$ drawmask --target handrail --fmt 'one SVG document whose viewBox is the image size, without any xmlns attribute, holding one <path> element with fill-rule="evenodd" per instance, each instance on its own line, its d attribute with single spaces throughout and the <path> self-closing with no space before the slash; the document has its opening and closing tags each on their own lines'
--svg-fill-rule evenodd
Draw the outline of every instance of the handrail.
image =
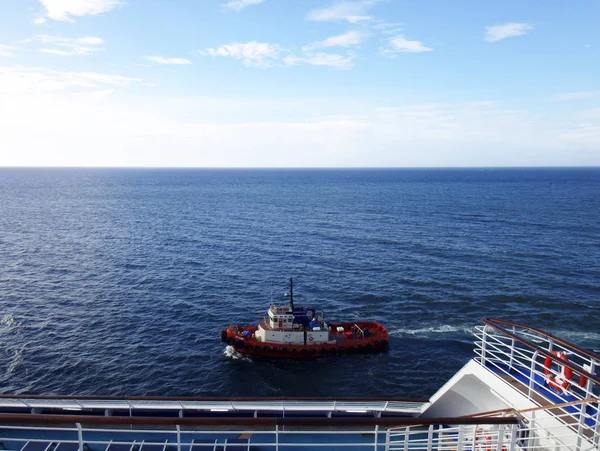
<svg viewBox="0 0 600 451">
<path fill-rule="evenodd" d="M 487 325 L 520 343 L 536 351 L 542 355 L 553 359 L 557 359 L 554 355 L 540 347 L 499 326 L 494 322 L 498 322 L 512 326 L 532 330 L 556 341 L 564 346 L 583 353 L 587 357 L 600 360 L 600 356 L 582 350 L 578 347 L 544 332 L 524 325 L 508 321 L 493 319 L 482 319 L 483 323 Z M 579 367 L 568 361 L 561 360 L 560 364 L 573 370 L 578 374 L 583 375 L 597 384 L 600 384 L 600 378 Z"/>
<path fill-rule="evenodd" d="M 506 320 L 499 319 L 495 318 L 485 318 L 481 320 L 485 324 L 491 326 L 500 330 L 495 323 L 506 325 L 513 327 L 517 327 L 530 330 L 561 344 L 561 345 L 569 347 L 587 357 L 600 361 L 600 355 L 597 354 L 579 347 L 580 346 L 575 345 L 542 330 L 534 327 Z"/>
<path fill-rule="evenodd" d="M 466 424 L 481 424 L 481 418 L 395 418 L 391 417 L 375 418 L 326 418 L 322 417 L 300 418 L 287 418 L 281 417 L 271 418 L 223 417 L 128 417 L 73 415 L 19 414 L 0 414 L 0 423 L 78 423 L 82 424 L 161 425 L 239 425 L 262 426 L 268 425 L 273 426 L 347 426 L 384 425 L 395 426 L 441 424 L 453 425 Z M 502 417 L 498 418 L 486 418 L 486 424 L 517 424 L 519 420 L 515 417 Z"/>
<path fill-rule="evenodd" d="M 518 409 L 510 408 L 500 409 L 472 414 L 462 416 L 461 418 L 488 418 L 487 415 L 492 415 L 504 413 L 516 413 L 520 414 L 543 410 L 566 407 L 575 405 L 579 404 L 590 403 L 594 403 L 599 401 L 599 398 L 590 398 L 586 399 L 573 401 L 554 404 L 548 404 L 525 409 Z"/>
<path fill-rule="evenodd" d="M 358 397 L 342 397 L 338 398 L 324 397 L 171 397 L 149 396 L 100 396 L 52 395 L 28 395 L 20 394 L 16 395 L 4 394 L 0 394 L 0 399 L 50 399 L 54 400 L 58 399 L 63 400 L 103 400 L 110 401 L 121 400 L 125 401 L 129 400 L 142 401 L 222 401 L 226 402 L 233 401 L 308 401 L 322 402 L 349 401 L 363 402 L 365 401 L 400 402 L 407 402 L 424 403 L 429 402 L 429 399 L 419 398 L 401 398 L 379 397 L 364 398 Z"/>
</svg>

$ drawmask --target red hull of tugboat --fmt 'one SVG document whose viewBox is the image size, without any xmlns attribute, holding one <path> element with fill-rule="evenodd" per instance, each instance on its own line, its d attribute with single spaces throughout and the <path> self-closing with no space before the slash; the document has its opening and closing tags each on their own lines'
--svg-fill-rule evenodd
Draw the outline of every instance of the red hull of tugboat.
<svg viewBox="0 0 600 451">
<path fill-rule="evenodd" d="M 335 339 L 335 343 L 309 344 L 304 345 L 292 344 L 284 344 L 268 342 L 260 342 L 253 337 L 258 328 L 251 326 L 231 326 L 221 333 L 222 341 L 233 347 L 237 352 L 248 355 L 275 358 L 286 358 L 290 359 L 301 358 L 314 358 L 335 355 L 381 352 L 387 349 L 389 344 L 389 336 L 385 328 L 376 322 L 358 322 L 351 323 L 332 324 L 329 336 L 331 342 Z M 348 337 L 346 333 L 335 332 L 340 325 L 346 331 L 351 330 L 353 326 L 357 326 L 364 330 L 365 328 L 369 330 L 369 336 L 355 335 Z M 253 335 L 249 338 L 243 335 L 243 331 L 250 331 Z"/>
</svg>

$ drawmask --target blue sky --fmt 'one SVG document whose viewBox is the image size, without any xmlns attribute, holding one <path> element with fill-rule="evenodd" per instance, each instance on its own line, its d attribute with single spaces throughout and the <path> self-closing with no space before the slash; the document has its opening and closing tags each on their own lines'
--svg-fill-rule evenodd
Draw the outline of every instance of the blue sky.
<svg viewBox="0 0 600 451">
<path fill-rule="evenodd" d="M 600 0 L 560 1 L 272 0 L 1 0 L 0 11 L 0 166 L 340 167 L 519 166 L 600 166 Z"/>
</svg>

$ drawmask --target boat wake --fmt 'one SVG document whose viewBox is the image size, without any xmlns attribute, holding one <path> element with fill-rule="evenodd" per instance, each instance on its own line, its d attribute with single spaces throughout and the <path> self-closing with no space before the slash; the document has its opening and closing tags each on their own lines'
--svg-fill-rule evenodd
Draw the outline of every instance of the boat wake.
<svg viewBox="0 0 600 451">
<path fill-rule="evenodd" d="M 556 330 L 552 330 L 552 333 L 557 336 L 564 337 L 569 340 L 574 341 L 591 341 L 595 342 L 600 343 L 600 333 L 595 332 L 583 331 Z"/>
<path fill-rule="evenodd" d="M 389 335 L 394 336 L 404 336 L 409 335 L 413 336 L 422 335 L 438 334 L 449 333 L 460 333 L 469 334 L 469 335 L 473 333 L 473 329 L 471 326 L 461 325 L 457 326 L 447 325 L 439 325 L 430 327 L 411 329 L 400 328 L 398 329 L 394 329 L 389 332 Z"/>
<path fill-rule="evenodd" d="M 7 370 L 7 373 L 12 373 L 20 366 L 23 361 L 22 351 L 20 350 L 15 350 L 14 354 L 11 360 L 10 365 Z"/>
<path fill-rule="evenodd" d="M 16 323 L 15 319 L 14 318 L 11 314 L 6 314 L 8 315 L 4 315 L 0 320 L 0 325 L 9 326 L 9 327 L 15 325 Z"/>
<path fill-rule="evenodd" d="M 233 347 L 234 346 L 227 345 L 224 350 L 224 355 L 229 358 L 235 360 L 253 361 L 250 358 L 236 351 Z"/>
</svg>

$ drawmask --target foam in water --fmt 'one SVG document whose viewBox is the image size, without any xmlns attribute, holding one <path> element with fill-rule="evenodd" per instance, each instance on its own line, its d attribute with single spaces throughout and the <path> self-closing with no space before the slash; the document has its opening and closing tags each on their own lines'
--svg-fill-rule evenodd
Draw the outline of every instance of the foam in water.
<svg viewBox="0 0 600 451">
<path fill-rule="evenodd" d="M 570 341 L 576 342 L 591 341 L 600 342 L 600 333 L 592 332 L 588 331 L 558 330 L 553 330 L 549 333 L 558 337 L 566 339 Z"/>
<path fill-rule="evenodd" d="M 0 320 L 0 324 L 2 325 L 11 326 L 15 325 L 16 322 L 14 318 L 11 314 L 6 314 L 8 315 L 4 315 Z"/>
<path fill-rule="evenodd" d="M 11 373 L 15 371 L 21 363 L 23 360 L 22 354 L 21 350 L 16 350 L 12 360 L 11 364 L 7 370 L 7 373 Z"/>
<path fill-rule="evenodd" d="M 407 335 L 426 335 L 436 333 L 461 333 L 472 334 L 473 330 L 473 327 L 464 325 L 455 326 L 449 325 L 440 325 L 423 328 L 411 329 L 406 329 L 402 328 L 393 330 L 388 333 L 393 336 L 400 335 L 398 336 Z"/>
<path fill-rule="evenodd" d="M 227 345 L 224 350 L 224 355 L 229 358 L 236 360 L 241 360 L 250 361 L 252 360 L 248 357 L 236 351 L 235 350 L 232 346 L 228 345 Z"/>
</svg>

